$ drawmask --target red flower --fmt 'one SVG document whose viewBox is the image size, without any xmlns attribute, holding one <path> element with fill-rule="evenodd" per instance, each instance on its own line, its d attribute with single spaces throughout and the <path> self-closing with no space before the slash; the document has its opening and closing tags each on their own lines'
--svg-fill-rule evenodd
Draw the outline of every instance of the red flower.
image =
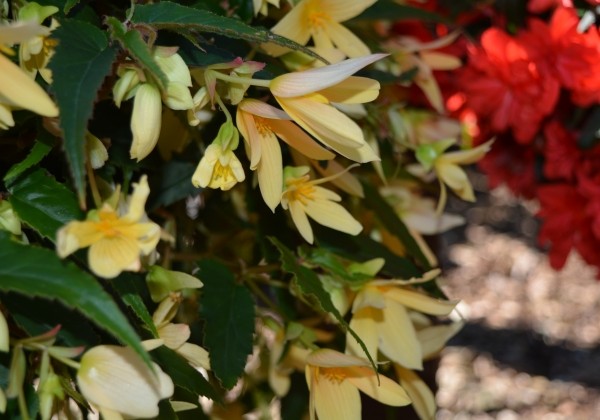
<svg viewBox="0 0 600 420">
<path fill-rule="evenodd" d="M 562 269 L 571 250 L 575 249 L 590 264 L 600 266 L 600 240 L 593 233 L 592 226 L 594 221 L 587 210 L 589 201 L 577 191 L 574 185 L 566 184 L 544 185 L 537 189 L 541 208 L 537 215 L 541 218 L 543 222 L 538 238 L 540 244 L 550 246 L 549 255 L 551 266 L 556 269 Z"/>
<path fill-rule="evenodd" d="M 531 142 L 536 133 L 543 118 L 552 112 L 557 101 L 559 92 L 559 84 L 546 67 L 545 63 L 535 61 L 530 50 L 518 39 L 512 37 L 498 29 L 492 28 L 485 31 L 481 40 L 481 48 L 471 49 L 469 66 L 464 70 L 461 80 L 468 99 L 468 104 L 478 115 L 488 117 L 491 121 L 491 128 L 499 133 L 511 127 L 517 141 L 524 144 Z"/>
<path fill-rule="evenodd" d="M 552 121 L 544 127 L 544 135 L 545 139 L 544 150 L 544 176 L 554 180 L 558 179 L 573 180 L 577 166 L 582 157 L 582 153 L 577 145 L 574 133 L 567 131 L 562 124 L 557 121 Z"/>
<path fill-rule="evenodd" d="M 506 184 L 515 195 L 521 196 L 527 198 L 531 198 L 535 197 L 536 188 L 535 169 L 535 153 L 532 147 L 518 144 L 509 136 L 502 136 L 494 142 L 491 149 L 478 164 L 479 168 L 487 175 L 490 188 L 495 188 L 502 184 Z"/>
<path fill-rule="evenodd" d="M 547 10 L 555 7 L 561 5 L 564 7 L 573 7 L 572 0 L 530 0 L 527 5 L 528 12 L 537 13 L 541 13 Z"/>
</svg>

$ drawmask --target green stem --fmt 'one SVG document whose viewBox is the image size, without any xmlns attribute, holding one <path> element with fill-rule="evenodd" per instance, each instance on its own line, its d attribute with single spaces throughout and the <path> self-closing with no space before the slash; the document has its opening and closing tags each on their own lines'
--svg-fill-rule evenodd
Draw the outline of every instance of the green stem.
<svg viewBox="0 0 600 420">
<path fill-rule="evenodd" d="M 89 160 L 86 163 L 86 167 L 88 178 L 89 183 L 93 198 L 96 208 L 100 208 L 102 204 L 101 197 L 97 185 L 94 172 Z"/>
<path fill-rule="evenodd" d="M 262 290 L 251 279 L 246 277 L 245 282 L 252 291 L 253 293 L 257 295 L 259 299 L 263 301 L 271 310 L 278 314 L 284 319 L 287 319 L 284 315 L 280 310 Z"/>
<path fill-rule="evenodd" d="M 21 389 L 18 395 L 18 403 L 21 416 L 23 420 L 30 420 L 30 418 L 24 394 L 23 389 Z"/>
</svg>

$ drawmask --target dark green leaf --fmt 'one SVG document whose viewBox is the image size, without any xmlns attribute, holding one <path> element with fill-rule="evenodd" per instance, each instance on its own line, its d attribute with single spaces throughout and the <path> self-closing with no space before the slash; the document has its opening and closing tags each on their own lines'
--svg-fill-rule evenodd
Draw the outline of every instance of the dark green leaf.
<svg viewBox="0 0 600 420">
<path fill-rule="evenodd" d="M 314 248 L 306 246 L 306 247 L 301 248 L 301 256 L 307 261 L 323 269 L 339 279 L 355 284 L 363 282 L 373 277 L 360 273 L 351 273 L 348 269 L 349 262 L 344 262 L 340 257 L 328 250 L 323 248 Z"/>
<path fill-rule="evenodd" d="M 8 188 L 11 195 L 9 200 L 20 218 L 31 227 L 50 240 L 54 241 L 57 230 L 69 221 L 82 218 L 83 214 L 78 205 L 76 197 L 71 190 L 67 189 L 64 185 L 59 183 L 42 169 L 37 169 L 16 179 Z"/>
<path fill-rule="evenodd" d="M 133 273 L 124 272 L 116 278 L 111 281 L 111 285 L 117 292 L 124 304 L 130 308 L 133 312 L 143 323 L 143 327 L 152 334 L 154 338 L 158 338 L 158 333 L 151 316 L 141 296 L 148 295 L 145 285 L 145 281 L 144 277 Z"/>
<path fill-rule="evenodd" d="M 322 310 L 328 312 L 333 315 L 345 331 L 349 332 L 357 341 L 367 356 L 372 365 L 374 370 L 377 371 L 377 366 L 362 340 L 349 326 L 332 302 L 330 296 L 324 288 L 318 276 L 310 269 L 298 263 L 296 256 L 276 238 L 270 237 L 269 239 L 280 252 L 282 265 L 283 270 L 293 275 L 294 282 L 302 293 L 318 302 Z"/>
<path fill-rule="evenodd" d="M 47 299 L 56 299 L 66 306 L 78 310 L 96 325 L 110 333 L 124 344 L 130 346 L 149 364 L 149 356 L 140 344 L 140 340 L 136 333 L 110 296 L 100 285 L 94 277 L 82 271 L 72 263 L 61 261 L 51 250 L 21 244 L 12 240 L 6 232 L 0 232 L 0 290 L 16 292 L 31 297 L 41 297 Z"/>
<path fill-rule="evenodd" d="M 158 3 L 137 6 L 133 18 L 133 22 L 147 24 L 159 29 L 169 29 L 178 32 L 184 32 L 193 29 L 199 32 L 205 32 L 219 34 L 226 37 L 260 43 L 271 42 L 281 46 L 302 52 L 323 61 L 318 55 L 311 50 L 299 44 L 284 37 L 274 34 L 267 30 L 252 27 L 237 19 L 217 15 L 205 10 L 195 9 L 167 1 L 162 1 Z"/>
<path fill-rule="evenodd" d="M 71 20 L 63 20 L 59 28 L 52 32 L 52 37 L 56 38 L 59 42 L 49 66 L 53 73 L 53 83 L 52 87 L 60 110 L 60 126 L 63 132 L 65 152 L 68 160 L 79 200 L 83 207 L 85 192 L 85 137 L 87 124 L 92 115 L 94 101 L 105 77 L 110 73 L 111 67 L 116 55 L 116 49 L 109 46 L 106 34 L 100 29 L 90 24 L 81 21 Z"/>
<path fill-rule="evenodd" d="M 155 61 L 151 50 L 139 31 L 135 29 L 127 30 L 124 24 L 114 17 L 107 17 L 106 22 L 110 29 L 112 38 L 118 40 L 120 43 L 138 63 L 142 68 L 147 70 L 153 74 L 158 82 L 165 88 L 168 83 L 167 77 Z"/>
<path fill-rule="evenodd" d="M 205 260 L 199 263 L 200 270 L 199 275 L 204 284 L 201 301 L 202 307 L 201 313 L 205 321 L 205 339 L 204 343 L 210 353 L 211 369 L 220 380 L 223 386 L 228 389 L 232 388 L 242 374 L 248 357 L 252 352 L 255 315 L 254 302 L 251 294 L 247 288 L 236 283 L 233 274 L 223 265 L 215 261 Z"/>
<path fill-rule="evenodd" d="M 209 382 L 194 368 L 183 358 L 170 349 L 163 346 L 151 352 L 156 361 L 171 378 L 176 386 L 184 389 L 196 395 L 205 396 L 219 403 L 221 398 Z M 211 364 L 213 355 L 211 353 Z"/>
<path fill-rule="evenodd" d="M 417 7 L 398 4 L 398 3 L 392 0 L 379 0 L 361 14 L 352 20 L 389 20 L 394 21 L 409 20 L 413 20 L 436 22 L 449 23 L 447 19 L 440 15 Z"/>
<path fill-rule="evenodd" d="M 3 181 L 10 181 L 11 179 L 16 177 L 31 167 L 39 163 L 52 149 L 53 145 L 47 142 L 36 140 L 30 152 L 24 160 L 12 166 L 5 176 Z"/>
<path fill-rule="evenodd" d="M 406 248 L 408 254 L 417 260 L 425 270 L 432 269 L 426 257 L 410 233 L 405 225 L 392 208 L 379 193 L 370 183 L 363 181 L 362 183 L 365 195 L 364 202 L 370 209 L 374 211 L 381 224 L 393 235 L 397 237 Z"/>
<path fill-rule="evenodd" d="M 64 8 L 63 10 L 65 14 L 68 14 L 72 8 L 76 6 L 80 1 L 81 0 L 66 0 L 65 3 Z"/>
<path fill-rule="evenodd" d="M 173 160 L 163 165 L 158 176 L 150 178 L 151 190 L 153 194 L 150 198 L 148 205 L 148 209 L 154 209 L 161 206 L 167 206 L 187 196 L 198 192 L 191 182 L 191 178 L 196 168 L 194 164 L 187 162 Z"/>
</svg>

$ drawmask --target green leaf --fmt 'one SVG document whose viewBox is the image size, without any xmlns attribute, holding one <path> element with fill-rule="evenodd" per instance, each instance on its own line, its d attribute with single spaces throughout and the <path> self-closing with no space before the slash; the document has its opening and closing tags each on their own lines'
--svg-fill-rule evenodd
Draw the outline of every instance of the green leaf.
<svg viewBox="0 0 600 420">
<path fill-rule="evenodd" d="M 158 332 L 145 303 L 141 296 L 149 294 L 145 286 L 145 281 L 144 277 L 133 273 L 124 273 L 111 281 L 112 288 L 114 288 L 125 305 L 130 308 L 135 315 L 143 322 L 143 327 L 151 333 L 154 338 L 158 338 Z"/>
<path fill-rule="evenodd" d="M 22 161 L 12 166 L 6 174 L 4 178 L 5 182 L 9 181 L 22 173 L 26 170 L 39 163 L 52 149 L 53 145 L 47 142 L 39 140 L 36 140 L 32 148 L 26 158 Z"/>
<path fill-rule="evenodd" d="M 151 210 L 161 206 L 167 206 L 179 200 L 195 193 L 199 190 L 191 184 L 191 178 L 196 168 L 194 164 L 187 162 L 173 160 L 161 166 L 159 175 L 150 178 L 150 182 L 152 194 L 147 207 Z"/>
<path fill-rule="evenodd" d="M 204 284 L 201 302 L 202 306 L 201 313 L 205 321 L 205 338 L 204 343 L 210 353 L 211 369 L 220 380 L 224 388 L 231 389 L 237 382 L 238 378 L 242 375 L 248 357 L 252 352 L 255 315 L 254 302 L 251 294 L 247 288 L 236 283 L 233 274 L 222 264 L 212 260 L 203 260 L 198 264 L 200 268 L 199 276 Z"/>
<path fill-rule="evenodd" d="M 155 61 L 151 49 L 144 40 L 141 34 L 138 30 L 134 29 L 127 30 L 124 24 L 114 17 L 107 17 L 106 22 L 110 29 L 112 38 L 118 40 L 120 43 L 138 63 L 142 68 L 147 70 L 153 74 L 158 82 L 165 88 L 168 84 L 168 80 L 165 74 Z"/>
<path fill-rule="evenodd" d="M 132 20 L 136 23 L 148 24 L 158 29 L 168 29 L 183 33 L 191 29 L 203 32 L 219 34 L 229 38 L 242 39 L 247 41 L 260 43 L 271 42 L 284 47 L 299 51 L 323 61 L 323 59 L 311 50 L 293 41 L 264 29 L 254 28 L 237 19 L 217 15 L 205 10 L 195 9 L 167 1 L 162 1 L 158 3 L 137 6 Z"/>
<path fill-rule="evenodd" d="M 361 14 L 352 20 L 389 20 L 393 21 L 410 20 L 428 21 L 432 22 L 449 23 L 449 20 L 440 15 L 417 7 L 404 5 L 399 4 L 392 0 L 378 0 Z"/>
<path fill-rule="evenodd" d="M 269 237 L 269 239 L 278 250 L 280 252 L 282 265 L 283 270 L 293 275 L 293 280 L 303 294 L 315 300 L 320 306 L 322 310 L 332 314 L 340 324 L 344 330 L 350 333 L 357 341 L 367 356 L 372 365 L 374 370 L 377 371 L 377 366 L 362 340 L 349 326 L 332 302 L 330 296 L 324 288 L 318 276 L 310 269 L 298 263 L 296 256 L 284 245 L 279 240 L 274 237 Z"/>
<path fill-rule="evenodd" d="M 381 224 L 393 235 L 397 237 L 406 248 L 408 254 L 417 260 L 420 265 L 426 270 L 432 269 L 429 262 L 405 225 L 393 209 L 370 183 L 363 181 L 362 183 L 365 195 L 364 202 L 368 208 L 374 211 Z"/>
<path fill-rule="evenodd" d="M 66 0 L 65 3 L 63 10 L 65 14 L 68 14 L 72 8 L 79 4 L 80 0 Z"/>
<path fill-rule="evenodd" d="M 63 20 L 59 28 L 52 32 L 52 37 L 56 38 L 59 42 L 49 66 L 53 73 L 53 82 L 52 86 L 60 111 L 60 126 L 63 132 L 65 152 L 69 163 L 77 194 L 82 207 L 85 201 L 85 137 L 88 120 L 92 117 L 94 101 L 105 77 L 109 74 L 116 55 L 116 49 L 108 45 L 108 39 L 104 31 L 88 23 L 74 20 Z"/>
<path fill-rule="evenodd" d="M 152 352 L 153 357 L 157 360 L 157 362 L 169 376 L 173 381 L 175 385 L 187 391 L 196 395 L 206 396 L 216 402 L 221 402 L 221 397 L 207 380 L 183 358 L 167 347 L 162 346 Z M 212 363 L 213 354 L 211 354 L 211 365 Z"/>
<path fill-rule="evenodd" d="M 323 269 L 339 279 L 354 284 L 361 283 L 372 278 L 373 277 L 362 273 L 354 273 L 348 270 L 349 263 L 345 263 L 339 256 L 324 248 L 314 248 L 305 246 L 300 249 L 301 255 L 305 260 Z"/>
<path fill-rule="evenodd" d="M 82 271 L 72 263 L 61 261 L 55 253 L 47 249 L 24 245 L 11 240 L 9 235 L 5 232 L 0 232 L 0 290 L 16 292 L 27 296 L 58 300 L 67 307 L 76 309 L 99 327 L 110 333 L 122 343 L 131 347 L 149 364 L 150 358 L 142 346 L 136 333 L 110 296 L 100 285 L 94 277 Z"/>
<path fill-rule="evenodd" d="M 73 192 L 58 182 L 51 176 L 41 169 L 36 169 L 17 178 L 13 183 L 8 185 L 8 189 L 11 194 L 9 200 L 19 217 L 26 223 L 45 237 L 54 242 L 57 230 L 69 221 L 82 218 L 83 214 L 78 205 L 77 200 Z"/>
</svg>

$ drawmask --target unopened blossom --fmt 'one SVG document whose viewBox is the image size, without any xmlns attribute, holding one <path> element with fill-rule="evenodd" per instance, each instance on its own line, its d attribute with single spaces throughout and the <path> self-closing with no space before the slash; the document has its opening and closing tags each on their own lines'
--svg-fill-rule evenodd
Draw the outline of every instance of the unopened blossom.
<svg viewBox="0 0 600 420">
<path fill-rule="evenodd" d="M 339 63 L 298 72 L 293 72 L 276 77 L 270 83 L 271 92 L 284 111 L 301 127 L 321 142 L 347 158 L 359 162 L 367 162 L 379 159 L 365 140 L 363 131 L 353 120 L 334 107 L 331 103 L 352 104 L 359 104 L 373 101 L 379 94 L 380 85 L 376 80 L 352 76 L 355 72 L 384 57 L 386 54 L 374 54 L 363 57 L 345 60 Z"/>
<path fill-rule="evenodd" d="M 265 63 L 253 61 L 244 61 L 242 58 L 238 57 L 229 62 L 213 64 L 206 67 L 203 73 L 204 84 L 208 91 L 211 101 L 214 103 L 216 95 L 220 95 L 217 91 L 217 79 L 225 83 L 225 89 L 221 92 L 224 98 L 228 99 L 232 105 L 237 105 L 243 98 L 251 83 L 245 83 L 246 81 L 250 82 L 254 74 L 264 68 Z"/>
<path fill-rule="evenodd" d="M 79 249 L 89 247 L 88 256 L 88 262 L 91 270 L 100 277 L 109 278 L 115 277 L 125 270 L 130 271 L 137 271 L 141 268 L 140 255 L 149 255 L 155 248 L 160 238 L 160 228 L 157 224 L 147 221 L 144 209 L 145 203 L 150 191 L 146 176 L 143 176 L 135 187 L 128 205 L 122 211 L 118 205 L 105 202 L 99 209 L 91 210 L 84 221 L 72 221 L 61 228 L 57 233 L 56 249 L 59 256 L 64 258 Z"/>
<path fill-rule="evenodd" d="M 382 375 L 377 375 L 366 359 L 342 353 L 329 349 L 319 349 L 307 356 L 305 372 L 310 394 L 310 420 L 317 418 L 331 420 L 361 420 L 361 402 L 359 390 L 383 404 L 393 406 L 402 406 L 410 404 L 410 399 L 403 388 L 397 383 Z"/>
<path fill-rule="evenodd" d="M 305 46 L 312 37 L 315 47 L 319 49 L 337 48 L 349 57 L 357 57 L 366 55 L 370 53 L 368 46 L 341 23 L 357 16 L 373 4 L 377 0 L 302 0 L 282 19 L 271 29 L 272 32 L 293 40 Z M 280 55 L 288 50 L 267 44 L 264 48 L 273 55 Z"/>
<path fill-rule="evenodd" d="M 438 274 L 440 270 L 434 270 L 426 274 L 422 279 L 402 280 L 374 280 L 365 284 L 357 294 L 352 307 L 353 317 L 349 325 L 363 341 L 369 353 L 374 356 L 379 351 L 390 360 L 410 369 L 422 369 L 423 350 L 418 338 L 417 333 L 409 316 L 409 309 L 431 315 L 446 316 L 453 310 L 457 302 L 440 300 L 432 298 L 419 291 L 412 289 L 409 285 L 430 280 Z M 347 333 L 347 351 L 351 354 L 362 356 L 364 352 L 357 342 L 351 335 Z"/>
<path fill-rule="evenodd" d="M 21 69 L 1 52 L 12 54 L 12 50 L 9 47 L 16 43 L 21 43 L 38 36 L 44 36 L 49 33 L 49 29 L 32 21 L 0 25 L 0 129 L 5 129 L 14 126 L 14 121 L 10 112 L 14 109 L 26 109 L 43 116 L 52 117 L 58 116 L 58 109 L 44 90 Z"/>
<path fill-rule="evenodd" d="M 245 179 L 244 171 L 240 161 L 235 155 L 234 151 L 237 147 L 239 143 L 239 133 L 237 129 L 229 119 L 227 122 L 222 125 L 216 138 L 211 145 L 208 146 L 192 177 L 192 184 L 197 187 L 220 189 L 224 191 L 232 188 L 236 183 L 241 182 Z"/>
<path fill-rule="evenodd" d="M 312 244 L 314 240 L 313 232 L 309 222 L 309 217 L 321 225 L 352 235 L 357 235 L 362 229 L 362 225 L 341 205 L 337 203 L 342 200 L 339 195 L 318 185 L 331 179 L 325 178 L 310 181 L 309 167 L 286 167 L 284 171 L 284 190 L 281 201 L 282 206 L 285 210 L 289 210 L 293 221 L 301 236 L 308 242 Z"/>
<path fill-rule="evenodd" d="M 54 53 L 54 48 L 56 44 L 56 40 L 51 39 L 46 35 L 39 35 L 21 43 L 19 50 L 19 58 L 20 66 L 34 79 L 38 72 L 47 83 L 52 83 L 52 71 L 46 67 Z M 32 21 L 41 25 L 46 19 L 59 11 L 58 7 L 52 6 L 42 6 L 35 2 L 31 2 L 22 7 L 19 11 L 18 16 L 18 21 Z M 58 27 L 58 22 L 53 18 L 49 29 L 52 30 Z"/>
<path fill-rule="evenodd" d="M 237 126 L 245 141 L 247 154 L 250 160 L 250 169 L 257 171 L 259 187 L 265 203 L 274 211 L 280 201 L 283 188 L 283 174 L 281 150 L 278 138 L 309 158 L 321 161 L 332 159 L 335 155 L 318 144 L 295 124 L 286 113 L 266 103 L 253 99 L 245 99 L 239 103 L 237 110 Z"/>
<path fill-rule="evenodd" d="M 0 229 L 8 231 L 15 235 L 20 235 L 22 231 L 21 230 L 21 222 L 18 216 L 9 201 L 5 200 L 0 200 Z"/>
<path fill-rule="evenodd" d="M 157 364 L 153 363 L 151 370 L 132 348 L 109 345 L 100 345 L 88 350 L 83 356 L 77 374 L 77 382 L 80 392 L 88 402 L 98 409 L 104 418 L 112 419 L 135 418 L 153 418 L 159 414 L 158 404 L 160 400 L 172 396 L 174 389 L 173 381 L 160 368 Z"/>
<path fill-rule="evenodd" d="M 183 272 L 168 270 L 157 265 L 153 265 L 149 269 L 146 279 L 151 298 L 155 302 L 159 302 L 168 297 L 171 293 L 190 288 L 193 289 L 197 289 L 203 287 L 203 283 L 197 278 L 189 274 Z"/>
</svg>

